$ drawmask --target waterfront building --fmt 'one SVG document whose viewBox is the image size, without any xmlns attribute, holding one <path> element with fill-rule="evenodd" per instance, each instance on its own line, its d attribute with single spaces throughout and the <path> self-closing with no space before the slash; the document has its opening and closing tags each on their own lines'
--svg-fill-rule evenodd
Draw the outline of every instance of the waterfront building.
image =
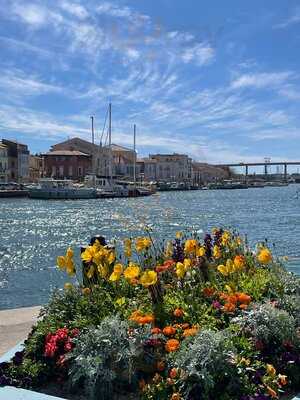
<svg viewBox="0 0 300 400">
<path fill-rule="evenodd" d="M 144 158 L 138 159 L 136 165 L 137 172 L 137 176 L 141 181 L 152 182 L 157 180 L 157 160 L 148 158 Z"/>
<path fill-rule="evenodd" d="M 192 162 L 192 176 L 193 184 L 206 184 L 206 183 L 219 181 L 224 179 L 228 179 L 230 177 L 230 173 L 229 169 L 217 167 L 206 163 L 194 162 Z"/>
<path fill-rule="evenodd" d="M 8 179 L 9 181 L 13 181 L 21 183 L 29 181 L 29 156 L 30 154 L 27 145 L 22 144 L 12 140 L 2 139 L 2 143 L 7 147 L 8 161 L 8 172 L 9 170 Z"/>
<path fill-rule="evenodd" d="M 91 171 L 100 176 L 109 176 L 109 163 L 110 153 L 109 146 L 105 146 L 97 145 L 85 140 L 76 137 L 60 143 L 56 144 L 51 147 L 51 151 L 63 150 L 76 151 L 82 152 L 91 156 L 92 164 Z M 112 170 L 113 176 L 132 178 L 133 176 L 133 170 L 134 152 L 133 150 L 113 143 L 111 146 Z"/>
<path fill-rule="evenodd" d="M 181 182 L 191 182 L 192 178 L 192 159 L 188 155 L 182 154 L 174 153 L 172 154 L 150 154 L 149 157 L 150 160 L 156 160 L 156 181 Z M 149 165 L 150 172 L 152 171 L 153 165 Z"/>
<path fill-rule="evenodd" d="M 4 183 L 8 182 L 9 171 L 8 168 L 8 151 L 7 146 L 6 146 L 0 142 L 0 182 Z"/>
<path fill-rule="evenodd" d="M 44 177 L 44 158 L 40 155 L 30 155 L 29 160 L 29 178 L 30 182 L 38 182 L 40 178 Z"/>
<path fill-rule="evenodd" d="M 44 163 L 45 173 L 46 177 L 51 177 L 57 179 L 69 179 L 82 181 L 86 175 L 92 173 L 92 159 L 91 155 L 79 151 L 73 150 L 54 150 L 56 151 L 51 151 L 43 155 L 44 159 Z"/>
</svg>

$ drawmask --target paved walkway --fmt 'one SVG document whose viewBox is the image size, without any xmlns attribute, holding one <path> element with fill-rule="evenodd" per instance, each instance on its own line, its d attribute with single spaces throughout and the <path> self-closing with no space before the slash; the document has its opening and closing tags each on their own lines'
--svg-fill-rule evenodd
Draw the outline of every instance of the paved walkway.
<svg viewBox="0 0 300 400">
<path fill-rule="evenodd" d="M 22 308 L 6 310 L 0 311 L 0 356 L 2 355 L 21 341 L 25 339 L 29 332 L 32 326 L 36 321 L 39 313 L 40 307 L 31 307 L 29 308 Z"/>
</svg>

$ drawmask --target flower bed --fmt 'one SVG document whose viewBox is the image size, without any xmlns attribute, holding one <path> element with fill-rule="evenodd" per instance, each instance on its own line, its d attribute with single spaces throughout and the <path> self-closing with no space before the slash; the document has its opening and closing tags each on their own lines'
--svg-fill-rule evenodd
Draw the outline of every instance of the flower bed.
<svg viewBox="0 0 300 400">
<path fill-rule="evenodd" d="M 274 258 L 266 243 L 260 243 L 254 251 L 235 233 L 217 229 L 203 238 L 178 234 L 173 241 L 164 242 L 152 239 L 151 235 L 134 239 L 126 239 L 120 248 L 109 247 L 101 240 L 96 240 L 81 253 L 82 264 L 76 267 L 73 250 L 69 248 L 64 256 L 57 257 L 58 268 L 76 279 L 77 284 L 66 283 L 64 291 L 56 291 L 42 311 L 40 319 L 25 342 L 24 350 L 17 352 L 11 361 L 0 363 L 0 384 L 32 389 L 70 399 L 116 399 L 207 400 L 263 400 L 285 398 L 300 389 L 300 278 L 286 271 L 279 259 Z"/>
</svg>

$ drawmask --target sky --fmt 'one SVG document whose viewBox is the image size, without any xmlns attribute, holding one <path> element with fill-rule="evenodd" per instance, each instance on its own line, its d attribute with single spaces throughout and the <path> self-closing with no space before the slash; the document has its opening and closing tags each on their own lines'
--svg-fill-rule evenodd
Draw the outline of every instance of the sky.
<svg viewBox="0 0 300 400">
<path fill-rule="evenodd" d="M 112 103 L 112 138 L 114 143 L 130 147 L 133 141 L 133 124 L 137 124 L 137 149 L 140 156 L 156 153 L 187 153 L 195 160 L 213 163 L 261 161 L 266 157 L 276 160 L 299 160 L 300 120 L 300 2 L 292 0 L 225 0 L 120 0 L 116 1 L 94 0 L 0 0 L 0 137 L 14 139 L 27 144 L 32 153 L 48 151 L 51 145 L 75 136 L 91 140 L 91 114 L 95 117 L 96 141 L 99 142 L 109 101 Z"/>
</svg>

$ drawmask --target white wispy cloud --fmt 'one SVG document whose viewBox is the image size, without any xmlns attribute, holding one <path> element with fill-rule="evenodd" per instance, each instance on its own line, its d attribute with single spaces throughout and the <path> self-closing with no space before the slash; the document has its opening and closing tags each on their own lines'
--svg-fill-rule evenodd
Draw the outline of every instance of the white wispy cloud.
<svg viewBox="0 0 300 400">
<path fill-rule="evenodd" d="M 88 11 L 86 9 L 83 5 L 77 3 L 66 1 L 62 1 L 60 5 L 61 8 L 65 11 L 81 20 L 82 20 L 86 19 L 89 15 Z"/>
<path fill-rule="evenodd" d="M 202 66 L 208 64 L 214 59 L 215 55 L 215 51 L 209 44 L 205 43 L 199 43 L 185 49 L 182 54 L 182 60 L 186 63 L 195 62 L 197 65 Z"/>
<path fill-rule="evenodd" d="M 277 29 L 282 29 L 287 28 L 293 25 L 298 24 L 300 23 L 300 8 L 296 8 L 291 16 L 280 23 L 275 25 L 274 28 Z"/>
<path fill-rule="evenodd" d="M 231 87 L 235 89 L 251 87 L 256 88 L 272 88 L 287 82 L 287 81 L 296 76 L 293 72 L 288 71 L 286 72 L 280 72 L 262 73 L 244 74 L 239 76 L 231 82 Z"/>
</svg>

